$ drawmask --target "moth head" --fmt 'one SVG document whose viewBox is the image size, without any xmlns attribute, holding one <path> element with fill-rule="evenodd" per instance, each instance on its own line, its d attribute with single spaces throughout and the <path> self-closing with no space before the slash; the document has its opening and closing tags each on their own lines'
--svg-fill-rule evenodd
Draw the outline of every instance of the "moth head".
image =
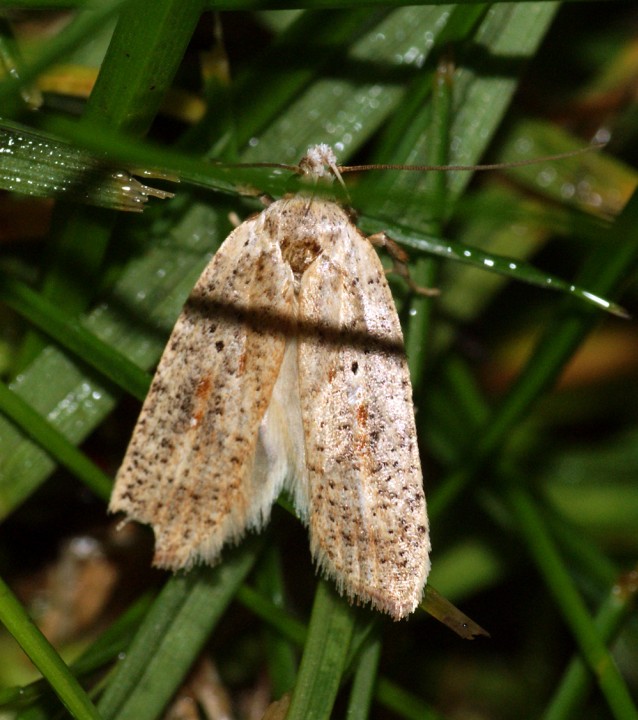
<svg viewBox="0 0 638 720">
<path fill-rule="evenodd" d="M 305 155 L 299 163 L 299 168 L 305 176 L 309 176 L 314 179 L 327 178 L 333 179 L 340 174 L 337 167 L 337 159 L 332 147 L 327 144 L 323 143 L 309 147 Z"/>
<path fill-rule="evenodd" d="M 305 155 L 300 161 L 298 166 L 304 178 L 308 178 L 315 183 L 328 180 L 330 183 L 336 178 L 342 187 L 346 189 L 339 167 L 337 164 L 337 158 L 332 147 L 327 144 L 323 143 L 309 147 Z"/>
</svg>

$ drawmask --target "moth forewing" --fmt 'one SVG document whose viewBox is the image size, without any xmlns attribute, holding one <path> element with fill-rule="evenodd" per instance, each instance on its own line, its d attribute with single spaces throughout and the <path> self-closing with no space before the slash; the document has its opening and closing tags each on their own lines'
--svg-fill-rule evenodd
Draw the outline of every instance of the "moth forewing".
<svg viewBox="0 0 638 720">
<path fill-rule="evenodd" d="M 195 561 L 217 562 L 223 545 L 238 540 L 248 528 L 259 528 L 268 519 L 270 508 L 283 486 L 289 489 L 300 517 L 309 525 L 312 558 L 351 600 L 368 603 L 398 620 L 413 611 L 420 600 L 429 568 L 429 537 L 409 378 L 399 320 L 381 263 L 370 244 L 336 202 L 299 195 L 276 202 L 232 232 L 199 279 L 175 327 L 160 363 L 118 476 L 110 507 L 153 527 L 156 538 L 155 564 L 174 569 L 191 566 Z"/>
<path fill-rule="evenodd" d="M 202 274 L 180 315 L 161 359 L 120 470 L 110 504 L 110 511 L 124 511 L 129 518 L 152 525 L 156 539 L 155 565 L 173 569 L 191 566 L 196 561 L 217 562 L 223 544 L 241 539 L 247 527 L 259 527 L 267 520 L 272 503 L 281 490 L 286 469 L 273 461 L 265 473 L 263 463 L 254 469 L 259 426 L 268 406 L 282 363 L 290 324 L 294 319 L 294 294 L 290 270 L 282 262 L 279 247 L 262 228 L 263 217 L 247 221 L 231 233 Z"/>
<path fill-rule="evenodd" d="M 429 537 L 421 470 L 417 444 L 411 387 L 399 321 L 381 263 L 372 247 L 335 203 L 324 203 L 323 216 L 331 215 L 339 235 L 325 237 L 324 252 L 302 277 L 298 323 L 310 331 L 299 335 L 299 379 L 310 489 L 310 531 L 312 552 L 319 565 L 349 597 L 365 601 L 398 619 L 412 612 L 420 601 L 429 568 Z"/>
</svg>

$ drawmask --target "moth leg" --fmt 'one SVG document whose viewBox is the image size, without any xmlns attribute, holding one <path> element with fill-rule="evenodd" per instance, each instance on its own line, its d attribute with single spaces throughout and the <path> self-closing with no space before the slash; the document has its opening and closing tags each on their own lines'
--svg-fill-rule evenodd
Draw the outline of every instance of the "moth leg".
<svg viewBox="0 0 638 720">
<path fill-rule="evenodd" d="M 383 231 L 369 235 L 368 240 L 374 245 L 378 247 L 383 247 L 387 249 L 392 259 L 393 264 L 391 269 L 385 271 L 386 275 L 393 273 L 397 274 L 404 279 L 412 291 L 423 296 L 430 297 L 440 295 L 440 290 L 436 288 L 430 288 L 419 286 L 412 278 L 409 271 L 408 260 L 408 256 L 395 240 L 390 237 Z"/>
</svg>

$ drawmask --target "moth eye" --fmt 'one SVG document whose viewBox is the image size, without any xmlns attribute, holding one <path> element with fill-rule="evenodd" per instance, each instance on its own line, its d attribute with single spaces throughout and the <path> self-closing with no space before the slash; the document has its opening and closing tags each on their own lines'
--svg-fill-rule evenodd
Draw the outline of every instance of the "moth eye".
<svg viewBox="0 0 638 720">
<path fill-rule="evenodd" d="M 352 373 L 356 375 L 358 371 L 359 366 L 357 361 L 354 361 L 351 366 Z"/>
</svg>

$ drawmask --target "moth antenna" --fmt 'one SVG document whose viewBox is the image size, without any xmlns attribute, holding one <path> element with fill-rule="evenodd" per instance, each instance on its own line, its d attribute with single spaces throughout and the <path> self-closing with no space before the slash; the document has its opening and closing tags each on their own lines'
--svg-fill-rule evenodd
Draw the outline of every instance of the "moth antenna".
<svg viewBox="0 0 638 720">
<path fill-rule="evenodd" d="M 593 151 L 598 151 L 607 145 L 607 141 L 596 141 L 587 147 L 532 159 L 509 162 L 472 165 L 421 165 L 385 164 L 338 165 L 336 156 L 330 145 L 324 143 L 309 147 L 306 154 L 297 165 L 274 162 L 237 163 L 213 162 L 217 167 L 270 168 L 286 170 L 296 174 L 313 176 L 317 178 L 328 177 L 335 177 L 345 190 L 346 188 L 342 174 L 372 170 L 398 170 L 422 172 L 433 171 L 490 171 L 529 166 L 540 163 L 565 159 Z M 326 166 L 330 169 L 331 174 L 326 170 Z"/>
<path fill-rule="evenodd" d="M 424 172 L 431 171 L 487 171 L 500 170 L 528 166 L 545 162 L 560 160 L 586 153 L 599 150 L 605 146 L 607 142 L 596 142 L 587 147 L 532 159 L 509 162 L 472 165 L 413 165 L 391 164 L 379 164 L 344 166 L 337 166 L 341 174 L 371 170 L 398 170 Z"/>
</svg>

